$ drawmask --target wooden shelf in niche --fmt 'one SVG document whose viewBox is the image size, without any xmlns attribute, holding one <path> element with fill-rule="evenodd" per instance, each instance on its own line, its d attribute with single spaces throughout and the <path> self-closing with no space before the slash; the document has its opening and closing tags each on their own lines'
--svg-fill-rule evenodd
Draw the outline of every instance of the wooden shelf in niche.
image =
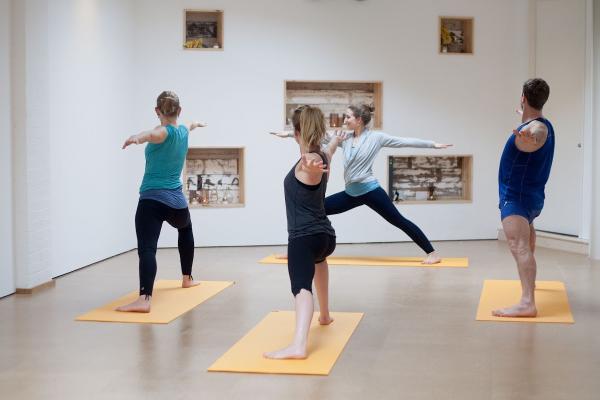
<svg viewBox="0 0 600 400">
<path fill-rule="evenodd" d="M 243 172 L 244 158 L 244 148 L 189 148 L 186 158 L 184 177 L 184 189 L 190 208 L 213 207 L 242 207 L 244 203 L 244 176 Z"/>
<path fill-rule="evenodd" d="M 292 129 L 291 120 L 294 109 L 301 105 L 310 105 L 317 106 L 324 112 L 327 127 L 341 127 L 344 113 L 349 105 L 370 104 L 374 106 L 373 125 L 375 129 L 382 129 L 382 93 L 383 83 L 379 81 L 297 81 L 285 81 L 285 108 L 284 112 L 285 122 L 285 129 Z M 338 118 L 334 118 L 337 113 Z"/>
<path fill-rule="evenodd" d="M 439 52 L 442 54 L 473 54 L 473 31 L 474 19 L 470 17 L 440 17 L 439 24 Z"/>
<path fill-rule="evenodd" d="M 420 202 L 427 203 L 456 203 L 472 201 L 472 155 L 442 155 L 438 156 L 388 156 L 388 194 L 395 203 L 416 203 Z"/>
<path fill-rule="evenodd" d="M 190 10 L 186 9 L 184 12 L 184 35 L 183 48 L 186 50 L 202 50 L 206 51 L 215 50 L 223 50 L 223 11 L 219 10 Z"/>
</svg>

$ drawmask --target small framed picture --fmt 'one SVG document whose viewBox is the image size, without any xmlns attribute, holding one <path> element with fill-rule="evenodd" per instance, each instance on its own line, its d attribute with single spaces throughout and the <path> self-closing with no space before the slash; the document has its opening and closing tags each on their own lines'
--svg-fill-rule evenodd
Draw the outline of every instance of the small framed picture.
<svg viewBox="0 0 600 400">
<path fill-rule="evenodd" d="M 183 49 L 218 50 L 223 50 L 223 11 L 219 10 L 208 11 L 206 10 L 184 10 L 184 40 Z"/>
<path fill-rule="evenodd" d="M 439 37 L 439 52 L 442 54 L 473 54 L 473 27 L 474 19 L 470 17 L 440 17 L 439 28 L 440 26 Z"/>
</svg>

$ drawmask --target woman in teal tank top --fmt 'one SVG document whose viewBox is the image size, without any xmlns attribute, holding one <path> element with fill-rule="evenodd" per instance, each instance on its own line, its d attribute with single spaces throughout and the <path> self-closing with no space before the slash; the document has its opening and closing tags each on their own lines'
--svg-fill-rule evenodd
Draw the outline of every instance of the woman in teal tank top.
<svg viewBox="0 0 600 400">
<path fill-rule="evenodd" d="M 118 307 L 116 311 L 150 313 L 151 298 L 157 269 L 156 257 L 157 243 L 164 220 L 178 230 L 178 247 L 180 256 L 182 275 L 182 288 L 188 288 L 199 284 L 191 275 L 194 252 L 194 242 L 191 219 L 187 203 L 182 191 L 181 175 L 188 148 L 189 131 L 206 124 L 195 122 L 187 126 L 176 124 L 181 110 L 177 94 L 166 90 L 158 96 L 155 111 L 160 121 L 160 125 L 151 130 L 129 137 L 123 145 L 123 150 L 130 145 L 147 143 L 145 150 L 145 171 L 140 190 L 140 196 L 135 218 L 136 233 L 138 249 L 140 286 L 138 299 L 131 303 Z"/>
</svg>

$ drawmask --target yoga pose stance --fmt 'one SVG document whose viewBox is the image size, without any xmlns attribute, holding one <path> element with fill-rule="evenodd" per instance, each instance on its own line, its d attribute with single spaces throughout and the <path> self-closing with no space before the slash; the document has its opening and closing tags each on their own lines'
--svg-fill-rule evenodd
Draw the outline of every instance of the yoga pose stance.
<svg viewBox="0 0 600 400">
<path fill-rule="evenodd" d="M 503 229 L 511 252 L 516 262 L 522 288 L 521 302 L 513 306 L 493 311 L 492 315 L 500 317 L 535 317 L 537 313 L 534 296 L 537 265 L 534 255 L 536 235 L 532 221 L 540 214 L 544 204 L 545 195 L 544 190 L 549 177 L 554 154 L 555 140 L 553 125 L 542 114 L 542 109 L 548 98 L 550 90 L 548 84 L 542 79 L 537 78 L 526 81 L 523 86 L 519 113 L 522 114 L 522 124 L 516 128 L 506 142 L 500 161 L 499 172 L 499 205 Z"/>
<path fill-rule="evenodd" d="M 299 359 L 306 358 L 308 337 L 314 307 L 313 303 L 312 284 L 314 278 L 319 304 L 319 323 L 324 326 L 334 322 L 329 313 L 328 296 L 328 265 L 325 258 L 334 251 L 336 244 L 335 232 L 325 212 L 324 201 L 328 177 L 328 164 L 340 138 L 333 137 L 325 152 L 320 152 L 320 145 L 326 133 L 322 111 L 316 107 L 304 106 L 295 112 L 295 119 L 299 121 L 300 129 L 295 131 L 295 139 L 299 145 L 301 156 L 284 179 L 284 187 L 286 207 L 288 236 L 288 270 L 291 283 L 291 291 L 295 298 L 296 325 L 293 342 L 287 348 L 263 354 L 266 358 L 281 359 Z"/>
<path fill-rule="evenodd" d="M 139 275 L 140 283 L 139 298 L 132 303 L 118 307 L 116 311 L 150 313 L 151 299 L 157 268 L 156 257 L 157 243 L 163 222 L 167 221 L 170 225 L 178 229 L 178 245 L 182 274 L 182 287 L 186 288 L 199 285 L 191 276 L 194 253 L 194 242 L 191 219 L 187 203 L 182 191 L 181 174 L 188 148 L 188 132 L 206 124 L 195 122 L 188 126 L 177 125 L 177 119 L 181 111 L 177 94 L 165 90 L 158 96 L 155 111 L 161 123 L 155 128 L 130 137 L 123 143 L 123 149 L 132 144 L 148 143 L 145 149 L 146 160 L 144 177 L 140 189 L 140 196 L 135 217 L 135 222 L 139 261 Z"/>
<path fill-rule="evenodd" d="M 387 221 L 407 234 L 427 255 L 422 264 L 438 264 L 441 260 L 428 239 L 419 227 L 409 220 L 402 216 L 387 194 L 380 186 L 372 171 L 372 166 L 379 151 L 382 147 L 410 147 L 444 149 L 452 145 L 440 144 L 432 141 L 409 138 L 396 137 L 377 131 L 373 131 L 367 128 L 371 120 L 372 108 L 366 104 L 358 106 L 349 106 L 344 116 L 344 124 L 353 132 L 346 135 L 341 135 L 342 141 L 337 140 L 344 153 L 344 168 L 345 190 L 327 197 L 325 201 L 325 208 L 327 215 L 339 214 L 365 204 L 376 212 Z M 273 133 L 280 137 L 290 136 L 283 133 Z"/>
</svg>

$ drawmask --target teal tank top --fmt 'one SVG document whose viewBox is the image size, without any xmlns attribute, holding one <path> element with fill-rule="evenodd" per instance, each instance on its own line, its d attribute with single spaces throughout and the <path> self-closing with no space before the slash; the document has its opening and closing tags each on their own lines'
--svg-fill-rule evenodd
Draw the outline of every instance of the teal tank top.
<svg viewBox="0 0 600 400">
<path fill-rule="evenodd" d="M 167 135 L 165 141 L 159 144 L 148 143 L 145 149 L 145 172 L 140 189 L 140 193 L 152 189 L 176 189 L 182 186 L 181 175 L 188 148 L 188 140 L 189 134 L 188 129 L 183 125 L 176 126 L 166 125 Z"/>
</svg>

